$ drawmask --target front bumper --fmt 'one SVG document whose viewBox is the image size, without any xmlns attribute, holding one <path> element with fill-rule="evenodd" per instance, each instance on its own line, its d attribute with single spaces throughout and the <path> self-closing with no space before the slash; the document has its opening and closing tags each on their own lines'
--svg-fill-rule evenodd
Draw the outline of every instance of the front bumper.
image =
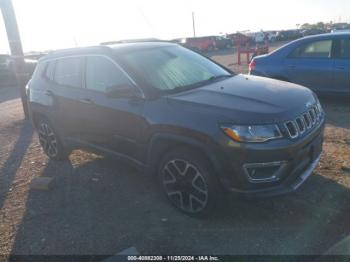
<svg viewBox="0 0 350 262">
<path fill-rule="evenodd" d="M 225 188 L 232 193 L 236 193 L 250 197 L 258 197 L 273 196 L 288 193 L 296 190 L 303 184 L 312 173 L 320 160 L 322 150 L 324 127 L 324 121 L 321 125 L 305 137 L 295 141 L 284 139 L 280 141 L 273 141 L 266 143 L 251 145 L 239 145 L 231 143 L 231 147 L 227 149 L 224 155 L 226 159 L 223 169 L 224 175 L 221 176 L 221 181 Z M 249 177 L 244 167 L 248 163 L 277 163 L 283 163 L 283 167 L 278 171 L 278 179 L 274 179 L 263 181 L 252 181 Z"/>
<path fill-rule="evenodd" d="M 289 193 L 294 191 L 298 189 L 309 177 L 317 166 L 320 160 L 321 156 L 320 154 L 315 160 L 313 160 L 303 172 L 297 175 L 294 181 L 290 181 L 290 183 L 286 183 L 282 185 L 274 187 L 256 190 L 246 190 L 244 191 L 232 188 L 231 189 L 232 192 L 237 193 L 244 195 L 248 197 L 266 197 L 280 195 Z"/>
</svg>

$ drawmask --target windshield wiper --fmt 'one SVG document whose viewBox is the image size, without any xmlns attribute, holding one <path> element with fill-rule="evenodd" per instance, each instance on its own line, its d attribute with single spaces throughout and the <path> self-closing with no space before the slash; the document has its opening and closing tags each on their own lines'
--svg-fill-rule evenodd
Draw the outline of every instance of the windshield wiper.
<svg viewBox="0 0 350 262">
<path fill-rule="evenodd" d="M 218 76 L 213 76 L 208 79 L 207 81 L 217 80 L 223 78 L 228 78 L 233 76 L 231 75 L 216 75 Z"/>
<path fill-rule="evenodd" d="M 224 78 L 228 78 L 234 76 L 230 74 L 231 75 L 221 75 L 213 76 L 209 78 L 206 80 L 201 81 L 193 84 L 183 86 L 179 86 L 165 92 L 170 93 L 175 93 L 183 91 L 186 91 L 195 88 L 199 87 L 208 83 L 209 82 L 220 79 Z"/>
</svg>

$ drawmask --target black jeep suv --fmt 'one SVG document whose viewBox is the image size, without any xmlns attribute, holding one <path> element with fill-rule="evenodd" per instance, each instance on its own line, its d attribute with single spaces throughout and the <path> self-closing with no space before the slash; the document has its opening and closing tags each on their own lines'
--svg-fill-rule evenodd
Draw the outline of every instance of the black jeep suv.
<svg viewBox="0 0 350 262">
<path fill-rule="evenodd" d="M 134 164 L 151 174 L 156 174 L 161 188 L 172 204 L 184 212 L 194 215 L 203 215 L 210 210 L 223 192 L 234 192 L 249 196 L 271 196 L 295 190 L 306 180 L 318 163 L 322 149 L 324 122 L 324 112 L 315 94 L 307 88 L 280 81 L 253 76 L 237 75 L 201 55 L 175 44 L 155 42 L 142 43 L 123 43 L 115 45 L 74 49 L 53 52 L 40 60 L 33 76 L 27 87 L 27 91 L 31 118 L 36 129 L 43 149 L 51 159 L 64 159 L 74 148 L 83 148 L 102 153 L 108 153 Z"/>
</svg>

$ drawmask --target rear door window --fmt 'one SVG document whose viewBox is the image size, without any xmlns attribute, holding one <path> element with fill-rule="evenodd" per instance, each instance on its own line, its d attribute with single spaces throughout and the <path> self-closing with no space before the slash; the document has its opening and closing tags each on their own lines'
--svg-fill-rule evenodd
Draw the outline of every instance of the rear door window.
<svg viewBox="0 0 350 262">
<path fill-rule="evenodd" d="M 329 58 L 331 53 L 332 45 L 332 40 L 324 40 L 320 41 L 317 41 L 310 43 L 305 44 L 295 49 L 292 53 L 290 57 L 293 58 Z"/>
<path fill-rule="evenodd" d="M 65 58 L 59 59 L 56 61 L 55 72 L 54 80 L 58 85 L 62 85 L 62 86 L 79 88 L 82 87 L 82 58 L 80 57 L 72 57 L 70 58 Z"/>
</svg>

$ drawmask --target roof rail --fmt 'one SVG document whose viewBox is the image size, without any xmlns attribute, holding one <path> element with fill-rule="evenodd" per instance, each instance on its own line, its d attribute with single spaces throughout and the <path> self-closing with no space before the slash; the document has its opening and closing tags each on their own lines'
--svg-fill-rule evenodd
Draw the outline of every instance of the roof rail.
<svg viewBox="0 0 350 262">
<path fill-rule="evenodd" d="M 156 38 L 145 38 L 143 39 L 130 39 L 114 41 L 101 42 L 100 45 L 109 45 L 125 43 L 131 43 L 148 42 L 166 42 L 168 41 L 158 39 Z"/>
<path fill-rule="evenodd" d="M 110 50 L 110 48 L 106 46 L 96 45 L 94 46 L 79 47 L 69 48 L 53 50 L 49 51 L 48 54 L 53 54 L 68 53 L 72 51 L 82 50 L 95 49 L 106 49 Z"/>
</svg>

